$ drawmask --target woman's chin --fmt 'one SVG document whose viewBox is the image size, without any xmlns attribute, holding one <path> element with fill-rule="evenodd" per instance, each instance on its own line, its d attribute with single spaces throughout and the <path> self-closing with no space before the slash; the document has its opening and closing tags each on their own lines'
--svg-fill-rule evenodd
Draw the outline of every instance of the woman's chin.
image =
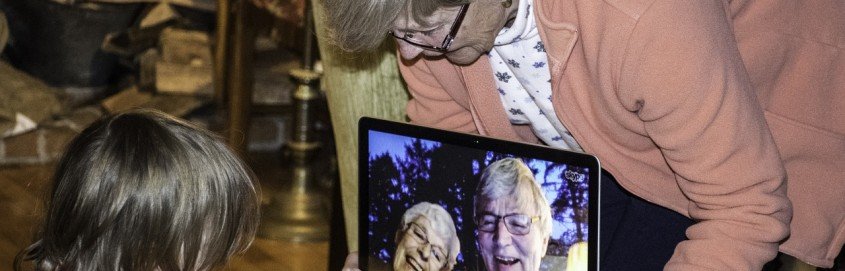
<svg viewBox="0 0 845 271">
<path fill-rule="evenodd" d="M 483 53 L 474 49 L 476 48 L 466 47 L 455 51 L 447 53 L 446 56 L 447 59 L 454 64 L 461 65 L 468 65 L 474 63 L 481 55 Z"/>
</svg>

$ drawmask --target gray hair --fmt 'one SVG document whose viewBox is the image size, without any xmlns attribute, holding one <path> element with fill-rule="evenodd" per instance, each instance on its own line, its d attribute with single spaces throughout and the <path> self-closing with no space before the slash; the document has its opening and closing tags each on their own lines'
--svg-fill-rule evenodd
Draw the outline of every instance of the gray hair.
<svg viewBox="0 0 845 271">
<path fill-rule="evenodd" d="M 102 119 L 91 125 L 70 142 L 54 173 L 52 193 L 45 219 L 36 242 L 20 253 L 15 268 L 20 269 L 20 259 L 33 261 L 36 270 L 207 270 L 224 265 L 233 254 L 246 250 L 252 242 L 259 223 L 260 191 L 252 173 L 218 136 L 189 123 L 156 111 L 135 110 Z"/>
<path fill-rule="evenodd" d="M 551 233 L 552 223 L 551 210 L 549 204 L 538 183 L 535 181 L 533 173 L 520 159 L 512 158 L 505 158 L 492 163 L 484 169 L 478 186 L 474 200 L 474 213 L 476 217 L 480 214 L 483 202 L 495 200 L 508 195 L 515 195 L 517 200 L 517 205 L 521 207 L 527 207 L 531 206 L 540 213 L 539 228 L 544 237 L 549 237 Z"/>
<path fill-rule="evenodd" d="M 447 266 L 450 271 L 455 264 L 460 250 L 460 242 L 457 235 L 454 223 L 450 215 L 442 206 L 426 202 L 420 202 L 404 212 L 397 233 L 397 243 L 401 235 L 408 229 L 409 224 L 421 216 L 427 218 L 431 223 L 433 229 L 437 232 L 439 236 L 444 237 L 449 254 Z"/>
<path fill-rule="evenodd" d="M 394 22 L 403 10 L 411 15 L 417 21 L 422 21 L 421 18 L 431 15 L 437 9 L 444 6 L 455 6 L 469 3 L 472 0 L 323 0 L 327 25 L 330 29 L 331 40 L 342 49 L 348 51 L 366 51 L 375 49 L 382 43 Z"/>
</svg>

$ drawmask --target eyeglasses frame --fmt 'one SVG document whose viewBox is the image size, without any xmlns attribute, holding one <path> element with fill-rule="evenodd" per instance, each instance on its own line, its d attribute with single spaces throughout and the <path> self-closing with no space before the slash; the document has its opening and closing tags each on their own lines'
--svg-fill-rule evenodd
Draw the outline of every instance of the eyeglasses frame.
<svg viewBox="0 0 845 271">
<path fill-rule="evenodd" d="M 452 26 L 448 35 L 444 39 L 440 47 L 415 42 L 407 38 L 410 34 L 407 33 L 403 36 L 398 36 L 394 31 L 389 31 L 389 33 L 396 38 L 402 40 L 407 43 L 426 50 L 444 53 L 447 52 L 455 37 L 460 27 L 468 9 L 469 3 L 462 5 L 456 18 Z"/>
<path fill-rule="evenodd" d="M 499 222 L 501 221 L 503 222 L 507 217 L 519 215 L 529 216 L 524 214 L 511 214 L 502 216 L 491 214 L 485 214 L 481 216 L 488 215 L 496 218 L 495 223 L 497 227 L 490 231 L 482 230 L 480 226 L 476 229 L 483 232 L 491 233 L 495 232 L 498 227 Z M 530 223 L 528 232 L 521 234 L 513 232 L 508 225 L 508 223 L 504 223 L 506 230 L 510 233 L 515 235 L 522 236 L 526 235 L 530 233 L 530 228 L 534 223 L 540 219 L 540 216 L 530 216 Z M 477 226 L 478 225 L 480 221 L 476 221 Z"/>
</svg>

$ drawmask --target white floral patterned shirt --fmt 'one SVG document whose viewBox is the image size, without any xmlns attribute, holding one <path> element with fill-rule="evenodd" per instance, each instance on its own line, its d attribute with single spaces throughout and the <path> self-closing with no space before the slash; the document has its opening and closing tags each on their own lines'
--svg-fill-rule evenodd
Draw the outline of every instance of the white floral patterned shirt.
<svg viewBox="0 0 845 271">
<path fill-rule="evenodd" d="M 583 151 L 580 146 L 560 121 L 557 116 L 552 102 L 551 83 L 546 51 L 537 29 L 532 8 L 533 0 L 521 0 L 519 4 L 517 15 L 511 27 L 501 30 L 495 40 L 493 49 L 489 54 L 490 60 L 496 79 L 497 88 L 511 123 L 530 125 L 535 135 L 548 145 L 556 148 L 579 151 Z"/>
</svg>

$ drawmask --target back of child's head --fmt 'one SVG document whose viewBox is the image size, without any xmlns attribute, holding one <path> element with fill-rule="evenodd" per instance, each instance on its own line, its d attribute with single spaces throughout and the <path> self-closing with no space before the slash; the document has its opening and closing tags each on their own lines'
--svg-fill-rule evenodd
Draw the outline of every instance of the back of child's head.
<svg viewBox="0 0 845 271">
<path fill-rule="evenodd" d="M 231 255 L 243 251 L 251 244 L 258 225 L 260 196 L 251 172 L 236 155 L 214 134 L 184 121 L 151 110 L 135 110 L 102 119 L 87 128 L 70 143 L 59 163 L 53 178 L 53 189 L 46 216 L 37 241 L 23 252 L 23 256 L 32 261 L 36 270 L 208 270 L 225 264 Z"/>
</svg>

